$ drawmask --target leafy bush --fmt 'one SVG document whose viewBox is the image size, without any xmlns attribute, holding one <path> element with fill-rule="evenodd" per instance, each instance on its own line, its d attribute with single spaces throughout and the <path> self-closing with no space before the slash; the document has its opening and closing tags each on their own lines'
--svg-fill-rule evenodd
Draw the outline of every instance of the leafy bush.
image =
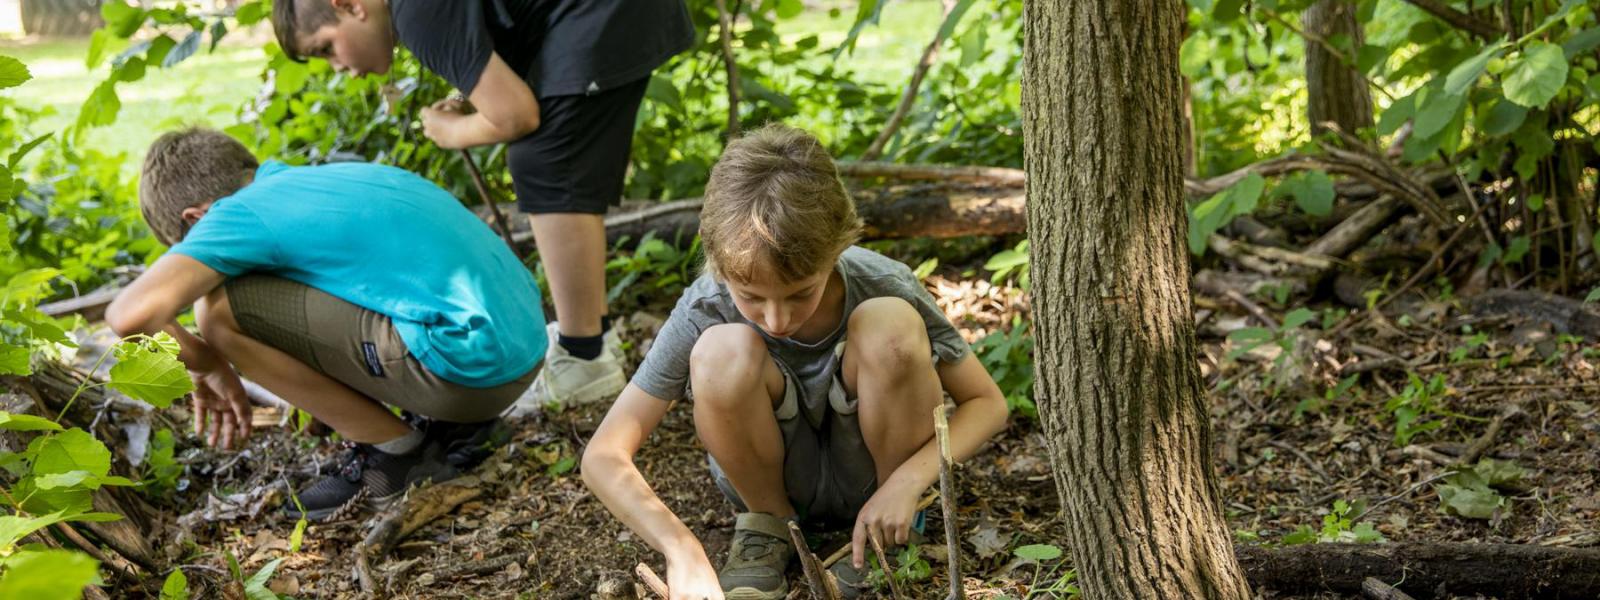
<svg viewBox="0 0 1600 600">
<path fill-rule="evenodd" d="M 1037 418 L 1037 409 L 1032 398 L 1034 379 L 1033 355 L 1035 342 L 1030 332 L 1031 324 L 1026 323 L 1019 317 L 1014 317 L 1011 328 L 993 332 L 973 344 L 973 350 L 999 387 L 1011 412 L 1031 418 Z"/>
</svg>

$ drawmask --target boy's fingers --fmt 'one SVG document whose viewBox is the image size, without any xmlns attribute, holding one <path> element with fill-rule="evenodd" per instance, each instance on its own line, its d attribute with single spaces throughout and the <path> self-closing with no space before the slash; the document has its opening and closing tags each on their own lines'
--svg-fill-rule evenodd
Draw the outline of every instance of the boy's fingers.
<svg viewBox="0 0 1600 600">
<path fill-rule="evenodd" d="M 196 396 L 191 396 L 191 406 L 194 436 L 198 438 L 202 435 L 203 427 L 205 420 L 205 411 L 200 399 Z"/>
<path fill-rule="evenodd" d="M 867 534 L 866 524 L 858 518 L 855 529 L 852 536 L 851 547 L 851 556 L 852 564 L 855 568 L 859 569 L 864 566 L 863 558 L 864 554 L 865 538 Z"/>
</svg>

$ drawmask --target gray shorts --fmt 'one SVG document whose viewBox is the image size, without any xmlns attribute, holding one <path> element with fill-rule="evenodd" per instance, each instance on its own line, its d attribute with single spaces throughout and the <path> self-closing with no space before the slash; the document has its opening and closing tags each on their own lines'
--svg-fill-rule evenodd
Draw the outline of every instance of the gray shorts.
<svg viewBox="0 0 1600 600">
<path fill-rule="evenodd" d="M 432 419 L 462 423 L 480 422 L 495 418 L 531 385 L 537 368 L 514 381 L 491 388 L 472 388 L 441 379 L 426 369 L 409 351 L 388 317 L 298 282 L 268 275 L 253 274 L 229 279 L 224 286 L 234 318 L 247 336 L 281 351 L 370 398 Z"/>
<path fill-rule="evenodd" d="M 796 377 L 781 363 L 777 363 L 785 381 L 784 397 L 776 411 L 785 450 L 784 479 L 788 497 L 803 523 L 825 529 L 847 528 L 853 525 L 858 512 L 877 489 L 875 462 L 864 440 L 857 414 L 857 400 L 848 393 L 842 379 L 842 368 L 835 369 L 836 374 L 828 391 L 828 407 L 819 426 L 814 426 L 800 413 L 801 387 Z M 714 459 L 708 455 L 710 470 L 720 490 L 742 513 L 746 508 L 734 488 Z M 844 345 L 842 340 L 835 347 L 833 360 L 841 361 Z"/>
</svg>

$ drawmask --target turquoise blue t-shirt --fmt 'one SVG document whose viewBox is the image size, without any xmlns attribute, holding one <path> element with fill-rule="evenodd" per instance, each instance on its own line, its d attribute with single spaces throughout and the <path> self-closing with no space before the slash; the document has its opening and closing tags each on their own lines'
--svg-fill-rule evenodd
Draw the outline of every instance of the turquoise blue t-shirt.
<svg viewBox="0 0 1600 600">
<path fill-rule="evenodd" d="M 412 355 L 429 371 L 446 380 L 469 387 L 493 387 L 522 377 L 543 358 L 547 344 L 539 290 L 532 276 L 501 239 L 450 194 L 425 179 L 398 168 L 367 163 L 343 163 L 293 168 L 277 161 L 266 161 L 257 171 L 253 182 L 229 197 L 219 199 L 170 252 L 189 256 L 229 277 L 256 271 L 300 282 L 390 318 Z"/>
</svg>

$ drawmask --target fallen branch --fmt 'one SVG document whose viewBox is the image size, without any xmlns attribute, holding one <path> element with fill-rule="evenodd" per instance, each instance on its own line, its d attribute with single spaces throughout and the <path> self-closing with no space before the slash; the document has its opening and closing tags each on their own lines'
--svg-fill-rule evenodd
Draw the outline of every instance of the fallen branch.
<svg viewBox="0 0 1600 600">
<path fill-rule="evenodd" d="M 1022 187 L 1026 181 L 1026 173 L 1020 169 L 984 166 L 950 166 L 903 164 L 869 161 L 841 161 L 836 164 L 840 176 L 847 178 L 883 178 L 903 180 L 928 180 Z"/>
<path fill-rule="evenodd" d="M 1365 243 L 1390 223 L 1399 212 L 1404 203 L 1392 196 L 1386 194 L 1358 210 L 1306 247 L 1303 252 L 1308 255 L 1316 255 L 1342 258 Z"/>
<path fill-rule="evenodd" d="M 483 494 L 475 477 L 469 477 L 416 489 L 375 517 L 367 535 L 354 549 L 355 557 L 354 576 L 364 593 L 374 594 L 378 592 L 371 570 L 371 561 L 383 558 L 404 538 L 438 517 L 449 513 L 462 504 Z"/>
<path fill-rule="evenodd" d="M 1583 302 L 1552 294 L 1536 291 L 1499 289 L 1487 291 L 1468 302 L 1472 312 L 1478 315 L 1514 315 L 1537 321 L 1550 323 L 1557 332 L 1582 336 L 1591 340 L 1600 339 L 1600 314 L 1590 310 Z"/>
<path fill-rule="evenodd" d="M 1399 583 L 1397 587 L 1419 598 L 1483 595 L 1506 599 L 1591 600 L 1600 595 L 1600 550 L 1523 545 L 1467 543 L 1418 543 L 1350 544 L 1329 543 L 1268 548 L 1248 545 L 1236 545 L 1237 557 L 1252 585 L 1286 594 L 1311 594 L 1327 592 L 1361 594 L 1363 581 L 1368 577 Z"/>
<path fill-rule="evenodd" d="M 1458 466 L 1469 465 L 1476 462 L 1494 443 L 1506 423 L 1524 414 L 1516 405 L 1508 405 L 1497 415 L 1491 420 L 1484 433 L 1467 446 L 1456 459 L 1454 464 Z"/>
<path fill-rule="evenodd" d="M 450 580 L 493 573 L 505 568 L 520 561 L 524 555 L 516 554 L 508 554 L 497 557 L 480 561 L 469 561 L 463 564 L 447 568 L 434 572 L 436 580 Z"/>
<path fill-rule="evenodd" d="M 888 560 L 881 543 L 877 536 L 869 533 L 869 539 L 878 559 L 879 566 L 886 575 L 885 579 L 887 580 L 893 600 L 901 600 L 902 596 L 895 581 L 894 572 Z"/>
</svg>

